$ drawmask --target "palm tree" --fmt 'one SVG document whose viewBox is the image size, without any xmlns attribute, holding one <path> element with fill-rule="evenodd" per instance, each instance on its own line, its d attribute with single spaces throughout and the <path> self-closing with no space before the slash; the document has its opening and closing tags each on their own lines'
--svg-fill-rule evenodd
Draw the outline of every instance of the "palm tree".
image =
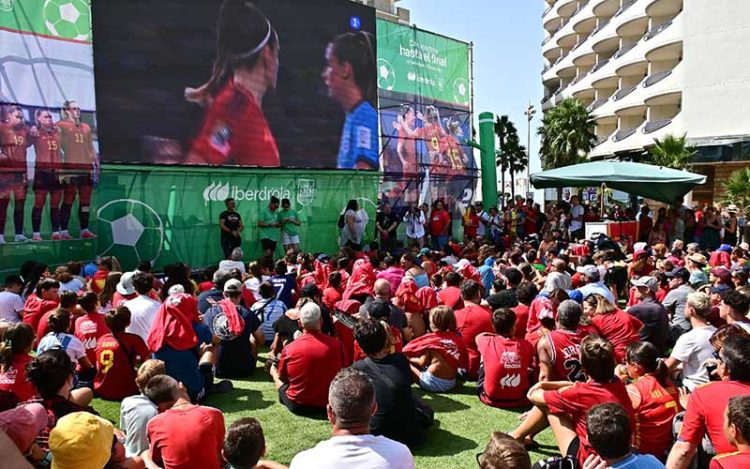
<svg viewBox="0 0 750 469">
<path fill-rule="evenodd" d="M 746 167 L 732 172 L 724 184 L 725 192 L 721 202 L 727 205 L 735 204 L 744 212 L 746 216 L 750 216 L 750 167 Z"/>
<path fill-rule="evenodd" d="M 649 150 L 649 161 L 656 165 L 676 169 L 684 169 L 690 166 L 690 162 L 696 152 L 695 148 L 687 145 L 686 140 L 686 135 L 679 137 L 673 135 L 669 135 L 660 140 L 655 138 L 655 143 Z"/>
<path fill-rule="evenodd" d="M 500 171 L 501 175 L 501 185 L 502 201 L 501 205 L 505 207 L 505 172 L 509 169 L 511 154 L 514 149 L 514 140 L 517 147 L 519 140 L 516 126 L 507 115 L 497 116 L 494 126 L 494 130 L 498 140 L 498 145 L 499 149 L 496 152 L 496 164 Z"/>
<path fill-rule="evenodd" d="M 521 145 L 517 137 L 509 140 L 507 159 L 508 166 L 511 182 L 511 198 L 515 200 L 515 174 L 524 171 L 528 164 L 528 155 L 525 146 Z"/>
</svg>

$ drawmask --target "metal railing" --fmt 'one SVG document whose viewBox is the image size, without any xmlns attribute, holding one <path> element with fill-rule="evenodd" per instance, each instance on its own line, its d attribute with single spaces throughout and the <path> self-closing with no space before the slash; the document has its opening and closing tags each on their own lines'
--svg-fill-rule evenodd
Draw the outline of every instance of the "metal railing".
<svg viewBox="0 0 750 469">
<path fill-rule="evenodd" d="M 595 73 L 596 72 L 606 65 L 610 60 L 611 59 L 603 59 L 605 60 L 601 60 L 592 68 L 591 73 Z"/>
<path fill-rule="evenodd" d="M 600 145 L 605 142 L 608 141 L 611 135 L 611 134 L 609 135 L 599 136 L 597 139 L 596 144 L 597 146 Z"/>
<path fill-rule="evenodd" d="M 646 134 L 652 133 L 669 125 L 672 121 L 672 119 L 663 119 L 646 123 L 642 131 L 645 135 Z"/>
<path fill-rule="evenodd" d="M 651 86 L 661 81 L 667 77 L 672 74 L 672 70 L 665 71 L 653 74 L 646 78 L 643 84 L 643 87 L 646 88 Z"/>
<path fill-rule="evenodd" d="M 587 111 L 591 112 L 595 110 L 603 105 L 607 102 L 608 102 L 609 98 L 601 98 L 596 100 L 588 106 Z"/>
<path fill-rule="evenodd" d="M 620 90 L 613 95 L 613 101 L 617 101 L 624 98 L 625 97 L 632 93 L 637 87 L 637 85 L 636 85 L 629 88 L 623 89 Z"/>
<path fill-rule="evenodd" d="M 590 37 L 595 35 L 605 27 L 608 25 L 611 20 L 611 18 L 605 20 L 596 27 L 592 32 L 590 36 Z"/>
<path fill-rule="evenodd" d="M 650 29 L 645 36 L 645 41 L 652 39 L 670 26 L 673 22 L 673 20 L 668 20 Z"/>
<path fill-rule="evenodd" d="M 623 140 L 631 136 L 636 133 L 637 129 L 638 128 L 629 128 L 631 129 L 626 129 L 620 130 L 616 132 L 612 139 L 614 142 L 618 142 Z"/>
<path fill-rule="evenodd" d="M 614 17 L 616 17 L 620 15 L 626 11 L 628 9 L 635 3 L 636 3 L 636 0 L 627 0 L 629 1 L 625 2 L 615 14 Z"/>
<path fill-rule="evenodd" d="M 617 59 L 621 57 L 634 48 L 638 43 L 638 41 L 637 41 L 622 46 L 613 56 L 614 59 Z"/>
</svg>

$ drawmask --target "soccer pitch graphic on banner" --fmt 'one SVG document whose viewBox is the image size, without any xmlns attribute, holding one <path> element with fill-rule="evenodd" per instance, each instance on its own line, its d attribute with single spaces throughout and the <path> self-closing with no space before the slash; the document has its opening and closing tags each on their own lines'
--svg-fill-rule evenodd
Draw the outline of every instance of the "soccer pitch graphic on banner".
<svg viewBox="0 0 750 469">
<path fill-rule="evenodd" d="M 441 200 L 458 215 L 462 215 L 464 206 L 472 200 L 477 176 L 477 171 L 472 148 L 465 143 L 471 138 L 471 86 L 470 45 L 465 43 L 414 28 L 378 19 L 378 74 L 380 129 L 384 178 L 381 187 L 382 197 L 396 206 L 398 211 L 405 211 L 407 204 L 428 203 Z"/>
<path fill-rule="evenodd" d="M 18 260 L 34 259 L 53 264 L 63 257 L 89 259 L 94 255 L 94 233 L 88 229 L 91 216 L 92 194 L 98 178 L 98 167 L 90 5 L 88 0 L 0 0 L 0 140 L 3 157 L 0 161 L 0 256 L 3 260 L 3 270 L 16 265 Z"/>
<path fill-rule="evenodd" d="M 302 249 L 311 252 L 332 252 L 336 250 L 338 233 L 337 221 L 349 199 L 357 199 L 371 221 L 367 226 L 368 239 L 372 239 L 379 175 L 373 172 L 314 171 L 239 169 L 213 169 L 139 166 L 108 166 L 104 170 L 98 195 L 99 207 L 97 215 L 98 255 L 116 255 L 125 268 L 133 268 L 141 261 L 152 261 L 157 268 L 179 261 L 198 267 L 215 264 L 224 257 L 220 246 L 219 214 L 225 210 L 225 198 L 234 197 L 245 226 L 242 236 L 242 246 L 247 259 L 260 257 L 260 247 L 257 223 L 259 211 L 268 205 L 271 198 L 289 199 L 301 222 L 299 233 Z M 280 246 L 276 255 L 282 255 Z"/>
</svg>

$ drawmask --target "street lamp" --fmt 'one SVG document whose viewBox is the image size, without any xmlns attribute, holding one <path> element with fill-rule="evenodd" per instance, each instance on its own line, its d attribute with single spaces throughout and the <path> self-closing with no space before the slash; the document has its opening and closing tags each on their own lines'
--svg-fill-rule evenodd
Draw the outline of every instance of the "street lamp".
<svg viewBox="0 0 750 469">
<path fill-rule="evenodd" d="M 527 167 L 527 193 L 530 192 L 531 187 L 530 182 L 530 175 L 531 153 L 531 122 L 536 113 L 535 107 L 530 103 L 527 108 L 524 112 L 524 114 L 527 118 L 527 154 L 528 158 Z"/>
</svg>

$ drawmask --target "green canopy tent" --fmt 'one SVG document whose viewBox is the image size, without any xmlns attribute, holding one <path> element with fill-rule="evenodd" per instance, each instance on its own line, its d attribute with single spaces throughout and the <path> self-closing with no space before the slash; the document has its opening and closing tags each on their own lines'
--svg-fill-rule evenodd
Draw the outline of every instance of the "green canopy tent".
<svg viewBox="0 0 750 469">
<path fill-rule="evenodd" d="M 689 192 L 697 185 L 705 183 L 707 176 L 674 169 L 640 163 L 616 161 L 597 161 L 599 162 L 584 163 L 537 173 L 531 175 L 531 183 L 536 189 L 551 188 L 578 187 L 594 187 L 604 184 L 610 188 L 669 204 L 672 204 L 677 197 L 681 197 Z"/>
</svg>

